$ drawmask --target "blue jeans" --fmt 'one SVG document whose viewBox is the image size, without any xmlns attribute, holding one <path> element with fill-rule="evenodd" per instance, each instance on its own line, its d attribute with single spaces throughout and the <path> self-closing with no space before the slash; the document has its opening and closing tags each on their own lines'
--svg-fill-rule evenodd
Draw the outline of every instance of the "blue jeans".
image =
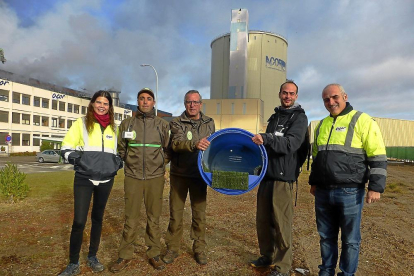
<svg viewBox="0 0 414 276">
<path fill-rule="evenodd" d="M 317 227 L 320 238 L 320 244 L 322 263 L 319 267 L 319 276 L 334 276 L 338 257 L 338 239 L 339 229 L 341 229 L 341 235 L 342 247 L 339 265 L 341 272 L 337 275 L 346 276 L 353 276 L 357 269 L 361 237 L 360 230 L 363 202 L 365 192 L 365 188 L 348 188 L 324 189 L 317 188 L 315 194 L 315 206 Z"/>
</svg>

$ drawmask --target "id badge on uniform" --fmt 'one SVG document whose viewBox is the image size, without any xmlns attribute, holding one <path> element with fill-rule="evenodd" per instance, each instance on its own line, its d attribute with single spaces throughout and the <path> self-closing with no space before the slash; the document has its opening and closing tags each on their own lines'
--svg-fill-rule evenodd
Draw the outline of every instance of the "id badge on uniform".
<svg viewBox="0 0 414 276">
<path fill-rule="evenodd" d="M 125 139 L 133 139 L 134 133 L 130 131 L 123 131 L 122 134 L 122 138 Z"/>
<path fill-rule="evenodd" d="M 284 135 L 283 130 L 284 132 L 284 128 L 285 129 L 283 125 L 278 125 L 276 130 L 274 134 L 275 134 L 275 136 L 283 137 Z"/>
</svg>

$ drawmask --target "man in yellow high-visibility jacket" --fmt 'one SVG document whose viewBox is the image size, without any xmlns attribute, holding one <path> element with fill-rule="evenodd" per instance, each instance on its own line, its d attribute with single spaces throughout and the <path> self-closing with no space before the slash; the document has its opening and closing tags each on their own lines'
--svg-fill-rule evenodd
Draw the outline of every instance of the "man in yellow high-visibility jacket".
<svg viewBox="0 0 414 276">
<path fill-rule="evenodd" d="M 387 164 L 386 151 L 381 133 L 377 124 L 369 115 L 355 110 L 347 101 L 348 97 L 341 85 L 337 84 L 330 84 L 323 89 L 322 96 L 325 107 L 331 114 L 322 120 L 315 129 L 313 148 L 313 162 L 309 182 L 311 186 L 310 192 L 315 196 L 315 207 L 317 228 L 320 236 L 320 244 L 322 263 L 319 267 L 319 276 L 334 276 L 338 255 L 338 233 L 341 228 L 342 247 L 339 268 L 341 272 L 336 275 L 346 276 L 355 275 L 357 269 L 361 237 L 360 230 L 363 201 L 365 194 L 365 184 L 369 181 L 366 199 L 367 204 L 380 200 L 380 194 L 384 191 L 386 180 L 386 172 Z"/>
</svg>

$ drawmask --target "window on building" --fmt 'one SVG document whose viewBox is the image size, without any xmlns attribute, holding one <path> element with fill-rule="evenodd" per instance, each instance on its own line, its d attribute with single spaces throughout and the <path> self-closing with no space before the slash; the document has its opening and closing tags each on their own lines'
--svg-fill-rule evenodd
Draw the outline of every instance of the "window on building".
<svg viewBox="0 0 414 276">
<path fill-rule="evenodd" d="M 59 102 L 59 111 L 65 111 L 65 102 Z"/>
<path fill-rule="evenodd" d="M 49 117 L 42 116 L 42 120 L 41 118 L 42 122 L 42 126 L 44 126 L 48 127 L 49 125 Z"/>
<path fill-rule="evenodd" d="M 0 132 L 0 141 L 6 141 L 7 134 L 8 135 L 10 134 L 7 132 Z"/>
<path fill-rule="evenodd" d="M 67 128 L 69 129 L 72 125 L 74 121 L 75 120 L 69 120 L 68 118 L 67 123 Z"/>
<path fill-rule="evenodd" d="M 59 118 L 59 128 L 65 128 L 65 119 L 61 118 Z"/>
<path fill-rule="evenodd" d="M 40 116 L 38 115 L 33 115 L 33 125 L 40 126 Z"/>
<path fill-rule="evenodd" d="M 217 114 L 221 114 L 221 107 L 220 103 L 217 103 Z"/>
<path fill-rule="evenodd" d="M 7 90 L 0 89 L 0 101 L 10 102 L 9 101 L 9 91 Z"/>
<path fill-rule="evenodd" d="M 32 143 L 33 146 L 40 146 L 40 141 L 39 137 L 40 139 L 40 134 L 33 134 L 33 138 Z"/>
<path fill-rule="evenodd" d="M 25 105 L 30 105 L 30 95 L 22 94 L 22 104 Z"/>
<path fill-rule="evenodd" d="M 30 146 L 30 134 L 22 134 L 22 146 Z"/>
<path fill-rule="evenodd" d="M 49 108 L 49 99 L 43 99 L 42 97 L 42 108 Z"/>
<path fill-rule="evenodd" d="M 9 122 L 8 118 L 9 116 L 9 112 L 5 111 L 0 111 L 0 122 L 7 123 Z"/>
<path fill-rule="evenodd" d="M 234 103 L 231 103 L 231 113 L 233 116 L 234 112 Z"/>
<path fill-rule="evenodd" d="M 33 105 L 37 107 L 40 107 L 40 103 L 41 99 L 42 98 L 34 96 L 34 100 Z"/>
<path fill-rule="evenodd" d="M 246 114 L 246 103 L 243 103 L 243 112 L 242 110 L 243 114 Z"/>
<path fill-rule="evenodd" d="M 20 138 L 20 133 L 13 133 L 11 134 L 12 138 L 12 145 L 15 146 L 19 146 L 21 145 Z"/>
<path fill-rule="evenodd" d="M 12 112 L 12 123 L 19 124 L 20 124 L 20 113 Z"/>
<path fill-rule="evenodd" d="M 21 104 L 20 103 L 20 95 L 22 94 L 15 92 L 13 92 L 13 103 Z"/>
<path fill-rule="evenodd" d="M 52 126 L 50 127 L 58 127 L 58 118 L 52 118 Z"/>
<path fill-rule="evenodd" d="M 58 101 L 56 100 L 52 100 L 52 108 L 53 110 L 57 110 Z"/>
<path fill-rule="evenodd" d="M 28 114 L 22 114 L 22 124 L 29 125 L 30 125 L 30 115 Z"/>
<path fill-rule="evenodd" d="M 81 112 L 82 115 L 86 115 L 87 109 L 87 107 L 86 106 L 82 106 L 81 110 L 82 114 Z"/>
<path fill-rule="evenodd" d="M 68 110 L 67 111 L 72 113 L 73 111 L 73 104 L 69 103 L 68 104 Z"/>
<path fill-rule="evenodd" d="M 74 105 L 74 113 L 79 114 L 79 107 L 81 106 L 77 105 Z"/>
</svg>

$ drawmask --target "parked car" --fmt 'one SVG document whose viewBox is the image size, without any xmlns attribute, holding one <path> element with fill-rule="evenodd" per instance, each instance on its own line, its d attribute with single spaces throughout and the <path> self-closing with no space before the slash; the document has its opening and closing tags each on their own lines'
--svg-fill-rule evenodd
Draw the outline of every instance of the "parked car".
<svg viewBox="0 0 414 276">
<path fill-rule="evenodd" d="M 37 153 L 36 154 L 36 158 L 39 163 L 48 162 L 54 162 L 58 163 L 60 160 L 60 150 L 44 150 L 43 152 Z M 63 157 L 62 160 L 64 160 Z"/>
</svg>

